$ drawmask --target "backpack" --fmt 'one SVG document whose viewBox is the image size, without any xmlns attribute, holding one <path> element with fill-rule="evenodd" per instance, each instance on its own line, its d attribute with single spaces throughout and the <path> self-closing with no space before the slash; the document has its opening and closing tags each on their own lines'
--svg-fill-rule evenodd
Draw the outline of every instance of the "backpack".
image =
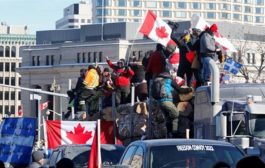
<svg viewBox="0 0 265 168">
<path fill-rule="evenodd" d="M 158 77 L 154 79 L 151 90 L 152 97 L 157 100 L 164 98 L 167 94 L 166 93 L 165 84 L 164 86 L 165 82 L 164 80 L 166 79 L 159 77 Z"/>
</svg>

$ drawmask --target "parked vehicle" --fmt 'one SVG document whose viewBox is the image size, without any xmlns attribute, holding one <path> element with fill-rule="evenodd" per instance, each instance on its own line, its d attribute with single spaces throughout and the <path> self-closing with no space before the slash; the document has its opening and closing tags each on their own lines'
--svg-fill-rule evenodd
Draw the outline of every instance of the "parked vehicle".
<svg viewBox="0 0 265 168">
<path fill-rule="evenodd" d="M 227 142 L 213 140 L 191 139 L 159 139 L 157 140 L 141 140 L 133 142 L 127 147 L 123 155 L 117 168 L 120 167 L 152 168 L 212 168 L 216 163 L 220 162 L 224 162 L 228 164 L 233 168 L 235 168 L 237 161 L 244 157 L 244 153 L 238 148 L 232 144 Z"/>
<path fill-rule="evenodd" d="M 74 163 L 75 167 L 80 168 L 87 167 L 88 162 L 91 148 L 91 145 L 62 145 L 53 150 L 49 159 L 49 166 L 51 167 L 55 167 L 56 163 L 62 158 L 67 158 L 71 159 Z M 102 162 L 103 166 L 106 165 L 111 165 L 118 164 L 119 161 L 125 149 L 126 148 L 120 145 L 106 144 L 102 144 L 101 146 Z"/>
</svg>

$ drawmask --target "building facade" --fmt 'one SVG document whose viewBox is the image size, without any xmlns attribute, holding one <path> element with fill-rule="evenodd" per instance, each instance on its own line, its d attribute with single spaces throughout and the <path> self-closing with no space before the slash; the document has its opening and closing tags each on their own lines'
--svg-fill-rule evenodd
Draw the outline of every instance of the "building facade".
<svg viewBox="0 0 265 168">
<path fill-rule="evenodd" d="M 191 16 L 194 14 L 204 17 L 207 21 L 214 22 L 219 22 L 242 23 L 254 25 L 260 25 L 264 26 L 264 13 L 265 5 L 264 0 L 132 0 L 128 1 L 122 0 L 93 0 L 93 19 L 95 23 L 102 23 L 102 20 L 104 23 L 115 22 L 142 22 L 147 10 L 151 10 L 155 12 L 158 16 L 164 20 L 170 20 L 181 21 L 190 20 Z"/>
<path fill-rule="evenodd" d="M 82 1 L 82 0 L 78 3 L 76 3 L 69 6 L 64 9 L 64 11 L 63 18 L 60 19 L 56 21 L 56 29 L 63 29 L 76 28 L 80 28 L 81 25 L 91 24 L 92 22 L 92 4 L 86 1 Z"/>
<path fill-rule="evenodd" d="M 0 83 L 2 84 L 16 86 L 20 86 L 21 76 L 16 70 L 21 66 L 22 58 L 19 53 L 20 47 L 25 45 L 30 46 L 35 45 L 35 36 L 26 34 L 27 27 L 21 26 L 10 26 L 3 24 L 0 27 Z M 5 87 L 0 87 L 0 112 L 3 116 L 8 115 L 17 115 L 18 110 L 21 106 L 21 91 L 18 89 L 9 88 Z"/>
</svg>

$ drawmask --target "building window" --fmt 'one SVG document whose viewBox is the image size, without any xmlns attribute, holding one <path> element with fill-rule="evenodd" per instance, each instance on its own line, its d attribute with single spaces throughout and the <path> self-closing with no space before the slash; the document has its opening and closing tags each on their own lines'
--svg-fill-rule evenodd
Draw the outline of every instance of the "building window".
<svg viewBox="0 0 265 168">
<path fill-rule="evenodd" d="M 264 5 L 264 0 L 255 0 L 255 4 L 258 5 Z"/>
<path fill-rule="evenodd" d="M 125 0 L 118 0 L 118 7 L 126 7 L 127 6 L 126 2 L 128 1 Z"/>
<path fill-rule="evenodd" d="M 220 16 L 221 19 L 231 19 L 231 17 L 230 13 L 221 13 Z"/>
<path fill-rule="evenodd" d="M 244 21 L 248 22 L 252 22 L 253 21 L 253 17 L 249 15 L 244 15 Z"/>
<path fill-rule="evenodd" d="M 107 16 L 111 16 L 112 15 L 111 12 L 113 10 L 107 9 L 104 10 L 104 15 Z"/>
<path fill-rule="evenodd" d="M 237 21 L 241 20 L 241 15 L 239 14 L 233 14 L 233 19 L 235 20 L 239 20 Z"/>
<path fill-rule="evenodd" d="M 77 63 L 80 63 L 80 53 L 77 53 Z"/>
<path fill-rule="evenodd" d="M 126 15 L 126 10 L 123 9 L 119 9 L 118 11 L 118 15 L 121 16 L 126 16 L 127 14 Z"/>
<path fill-rule="evenodd" d="M 5 55 L 6 57 L 10 57 L 10 48 L 11 47 L 7 46 L 5 48 Z"/>
<path fill-rule="evenodd" d="M 54 65 L 54 55 L 51 55 L 51 65 Z"/>
<path fill-rule="evenodd" d="M 5 100 L 9 100 L 9 92 L 6 91 L 5 94 Z M 7 107 L 8 107 L 8 106 L 7 105 Z M 7 109 L 7 111 L 8 111 L 8 110 Z"/>
<path fill-rule="evenodd" d="M 94 52 L 94 56 L 93 54 L 94 58 L 94 62 L 97 62 L 97 52 Z"/>
<path fill-rule="evenodd" d="M 264 17 L 260 16 L 256 16 L 255 18 L 255 22 L 258 23 L 264 23 Z"/>
<path fill-rule="evenodd" d="M 0 57 L 3 57 L 4 55 L 4 47 L 2 46 L 0 46 Z"/>
<path fill-rule="evenodd" d="M 241 1 L 243 0 L 234 0 L 234 2 L 239 3 L 243 2 Z"/>
<path fill-rule="evenodd" d="M 3 100 L 3 91 L 0 91 L 0 100 Z M 1 110 L 2 108 L 2 106 L 0 106 Z"/>
<path fill-rule="evenodd" d="M 234 11 L 237 12 L 241 12 L 241 10 L 242 10 L 240 5 L 234 5 Z"/>
<path fill-rule="evenodd" d="M 252 53 L 247 53 L 247 63 L 250 64 L 256 64 L 256 62 L 255 53 L 250 54 Z"/>
<path fill-rule="evenodd" d="M 133 16 L 141 16 L 141 11 L 139 10 L 133 10 L 132 13 L 133 11 Z"/>
<path fill-rule="evenodd" d="M 14 86 L 15 86 L 15 77 L 11 77 L 11 85 Z"/>
<path fill-rule="evenodd" d="M 86 61 L 86 53 L 84 51 L 82 54 L 82 62 L 85 63 Z"/>
<path fill-rule="evenodd" d="M 68 22 L 71 23 L 78 23 L 80 21 L 77 19 L 68 19 Z"/>
<path fill-rule="evenodd" d="M 193 9 L 200 9 L 201 7 L 199 2 L 194 2 L 191 4 L 192 8 Z"/>
<path fill-rule="evenodd" d="M 244 0 L 245 4 L 251 4 L 251 1 L 253 0 Z"/>
<path fill-rule="evenodd" d="M 16 68 L 16 63 L 11 63 L 11 72 L 15 72 Z"/>
<path fill-rule="evenodd" d="M 85 23 L 85 19 L 81 19 L 81 23 Z"/>
<path fill-rule="evenodd" d="M 163 17 L 172 17 L 172 15 L 171 11 L 163 11 L 162 14 Z"/>
<path fill-rule="evenodd" d="M 221 4 L 220 3 L 221 7 L 220 9 L 225 10 L 231 10 L 231 5 L 227 4 Z"/>
<path fill-rule="evenodd" d="M 5 72 L 9 72 L 10 70 L 10 64 L 9 63 L 5 63 Z"/>
<path fill-rule="evenodd" d="M 3 77 L 0 77 L 0 84 L 4 84 L 3 81 Z"/>
<path fill-rule="evenodd" d="M 3 72 L 3 68 L 4 70 L 3 66 L 3 62 L 0 62 L 0 72 Z"/>
<path fill-rule="evenodd" d="M 172 5 L 171 2 L 167 1 L 163 1 L 165 2 L 162 2 L 162 7 L 165 8 L 171 8 Z"/>
<path fill-rule="evenodd" d="M 103 60 L 103 52 L 99 52 L 99 62 L 102 62 Z"/>
<path fill-rule="evenodd" d="M 11 84 L 9 82 L 9 78 L 7 77 L 3 78 L 5 79 L 5 84 L 7 85 Z"/>
<path fill-rule="evenodd" d="M 18 84 L 20 87 L 21 83 L 21 76 L 19 79 L 19 84 Z"/>
<path fill-rule="evenodd" d="M 96 2 L 96 6 L 104 6 L 102 4 L 102 0 L 97 0 Z"/>
<path fill-rule="evenodd" d="M 111 4 L 112 0 L 105 0 L 104 2 L 105 6 L 111 6 L 112 4 L 112 2 Z"/>
<path fill-rule="evenodd" d="M 102 9 L 97 9 L 96 12 L 96 16 L 102 16 Z"/>
<path fill-rule="evenodd" d="M 16 57 L 16 47 L 14 46 L 12 46 L 11 51 L 11 57 Z"/>
<path fill-rule="evenodd" d="M 87 57 L 87 62 L 90 63 L 91 61 L 91 53 L 89 51 Z"/>
<path fill-rule="evenodd" d="M 257 7 L 255 10 L 256 14 L 264 14 L 264 8 Z"/>
<path fill-rule="evenodd" d="M 245 6 L 245 13 L 251 13 L 251 11 L 252 11 L 250 6 Z"/>
<path fill-rule="evenodd" d="M 50 65 L 50 59 L 49 55 L 46 55 L 46 65 Z"/>
<path fill-rule="evenodd" d="M 133 5 L 131 6 L 136 7 L 141 7 L 141 1 L 137 0 L 132 1 Z"/>
<path fill-rule="evenodd" d="M 186 2 L 178 2 L 177 1 L 176 8 L 181 9 L 186 9 L 187 7 L 187 6 Z"/>
<path fill-rule="evenodd" d="M 32 56 L 32 66 L 35 66 L 36 62 L 35 64 L 35 56 Z"/>
<path fill-rule="evenodd" d="M 157 6 L 157 2 L 155 1 L 150 1 L 146 2 L 146 6 L 145 4 L 146 8 L 156 8 Z"/>
<path fill-rule="evenodd" d="M 206 14 L 206 18 L 211 19 L 215 19 L 215 17 L 216 17 L 214 12 L 207 12 Z"/>
<path fill-rule="evenodd" d="M 37 66 L 40 66 L 40 56 L 37 56 Z"/>
<path fill-rule="evenodd" d="M 211 10 L 215 10 L 216 8 L 216 4 L 214 3 L 210 3 L 206 4 L 206 9 Z"/>
<path fill-rule="evenodd" d="M 186 18 L 186 12 L 176 12 L 176 17 L 179 18 Z"/>
</svg>

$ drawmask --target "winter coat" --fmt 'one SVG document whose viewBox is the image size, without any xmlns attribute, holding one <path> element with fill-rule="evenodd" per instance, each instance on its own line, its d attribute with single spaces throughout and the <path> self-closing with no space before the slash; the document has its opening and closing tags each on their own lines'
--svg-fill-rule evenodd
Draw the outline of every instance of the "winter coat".
<svg viewBox="0 0 265 168">
<path fill-rule="evenodd" d="M 146 70 L 149 73 L 153 74 L 155 76 L 163 72 L 165 68 L 165 59 L 163 53 L 160 51 L 156 51 L 152 53 L 151 52 L 148 63 Z"/>
<path fill-rule="evenodd" d="M 109 66 L 109 67 L 113 69 L 115 74 L 115 86 L 120 87 L 130 86 L 130 79 L 133 75 L 134 77 L 134 71 L 132 69 L 128 68 L 127 69 L 123 68 L 119 68 L 112 63 L 111 60 L 108 60 L 107 62 Z"/>
<path fill-rule="evenodd" d="M 175 94 L 182 93 L 188 93 L 192 91 L 192 89 L 190 88 L 180 88 L 178 84 L 173 80 L 171 76 L 168 72 L 165 72 L 160 74 L 156 77 L 159 78 L 161 78 L 163 82 L 165 94 L 164 94 L 165 96 L 159 100 L 157 101 L 161 102 L 168 101 L 172 101 L 172 103 L 175 96 Z"/>
<path fill-rule="evenodd" d="M 29 166 L 28 168 L 41 168 L 42 166 L 40 163 L 36 162 L 32 162 Z"/>
<path fill-rule="evenodd" d="M 205 57 L 212 57 L 212 59 L 215 55 L 216 46 L 215 45 L 215 40 L 213 34 L 209 31 L 211 30 L 206 30 L 202 35 L 200 38 L 200 56 Z"/>
<path fill-rule="evenodd" d="M 143 65 L 133 64 L 131 65 L 130 66 L 133 71 L 134 71 L 135 75 L 131 78 L 131 82 L 134 83 L 139 83 L 143 82 L 143 81 L 145 78 L 145 72 L 144 67 Z"/>
</svg>

